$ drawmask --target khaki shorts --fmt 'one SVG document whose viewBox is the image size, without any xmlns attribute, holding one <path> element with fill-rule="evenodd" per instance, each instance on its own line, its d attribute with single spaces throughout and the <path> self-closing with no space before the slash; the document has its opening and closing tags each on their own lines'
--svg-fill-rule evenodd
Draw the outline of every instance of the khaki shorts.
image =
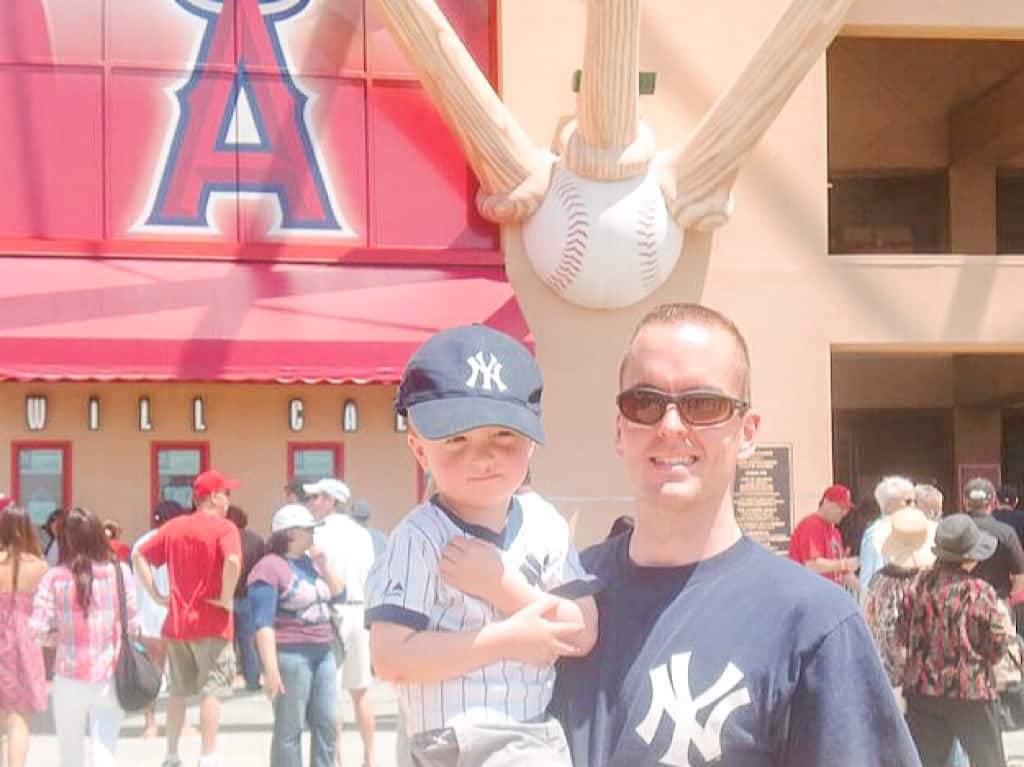
<svg viewBox="0 0 1024 767">
<path fill-rule="evenodd" d="M 364 609 L 362 605 L 343 605 L 337 610 L 342 619 L 341 636 L 344 644 L 345 656 L 340 668 L 338 676 L 340 688 L 344 690 L 358 690 L 370 687 L 373 680 L 371 666 L 369 631 L 364 626 Z"/>
<path fill-rule="evenodd" d="M 236 670 L 234 651 L 232 643 L 219 637 L 213 637 L 189 641 L 168 640 L 167 645 L 169 694 L 176 697 L 183 697 L 200 694 L 204 696 L 230 697 Z"/>
</svg>

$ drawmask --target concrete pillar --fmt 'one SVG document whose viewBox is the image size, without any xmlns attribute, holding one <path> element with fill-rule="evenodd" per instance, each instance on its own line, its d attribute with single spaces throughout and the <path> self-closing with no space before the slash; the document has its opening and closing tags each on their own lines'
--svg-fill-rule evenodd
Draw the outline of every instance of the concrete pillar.
<svg viewBox="0 0 1024 767">
<path fill-rule="evenodd" d="M 996 254 L 996 170 L 994 166 L 984 165 L 963 165 L 949 167 L 950 240 L 952 254 Z"/>
</svg>

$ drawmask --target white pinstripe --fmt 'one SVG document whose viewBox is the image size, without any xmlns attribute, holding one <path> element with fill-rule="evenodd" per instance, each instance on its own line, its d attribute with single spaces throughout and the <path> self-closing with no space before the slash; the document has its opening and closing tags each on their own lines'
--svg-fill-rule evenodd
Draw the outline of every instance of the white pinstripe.
<svg viewBox="0 0 1024 767">
<path fill-rule="evenodd" d="M 387 605 L 406 609 L 427 617 L 427 631 L 456 631 L 476 629 L 500 617 L 489 604 L 443 584 L 438 570 L 442 551 L 451 539 L 467 535 L 441 508 L 428 501 L 414 508 L 392 532 L 385 554 L 374 564 L 366 583 L 367 610 Z M 538 670 L 513 660 L 506 660 L 439 684 L 413 684 L 397 685 L 409 734 L 467 723 L 486 721 L 516 722 L 544 715 L 554 683 L 554 667 Z M 529 554 L 544 564 L 541 587 L 549 590 L 584 574 L 569 540 L 568 525 L 555 508 L 533 493 L 519 498 L 522 509 L 522 525 L 502 555 L 507 567 L 519 570 Z"/>
</svg>

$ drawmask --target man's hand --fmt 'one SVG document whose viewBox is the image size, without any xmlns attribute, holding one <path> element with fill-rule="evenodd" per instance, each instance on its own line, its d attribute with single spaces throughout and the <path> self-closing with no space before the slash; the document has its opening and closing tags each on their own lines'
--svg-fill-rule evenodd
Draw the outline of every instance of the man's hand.
<svg viewBox="0 0 1024 767">
<path fill-rule="evenodd" d="M 844 557 L 845 569 L 848 572 L 854 572 L 860 569 L 860 558 L 856 556 L 849 557 Z"/>
<path fill-rule="evenodd" d="M 574 641 L 583 631 L 583 623 L 553 620 L 560 601 L 554 597 L 545 597 L 519 611 L 501 623 L 506 635 L 509 657 L 537 668 L 548 668 L 559 656 L 573 656 L 581 654 Z"/>
<path fill-rule="evenodd" d="M 285 689 L 278 669 L 267 670 L 265 667 L 262 676 L 262 684 L 263 692 L 271 703 L 277 695 L 285 693 Z"/>
<path fill-rule="evenodd" d="M 495 596 L 502 590 L 505 576 L 505 568 L 499 550 L 491 544 L 475 538 L 465 537 L 456 537 L 451 540 L 444 550 L 440 568 L 441 575 L 446 584 L 462 592 L 495 604 L 502 601 Z"/>
</svg>

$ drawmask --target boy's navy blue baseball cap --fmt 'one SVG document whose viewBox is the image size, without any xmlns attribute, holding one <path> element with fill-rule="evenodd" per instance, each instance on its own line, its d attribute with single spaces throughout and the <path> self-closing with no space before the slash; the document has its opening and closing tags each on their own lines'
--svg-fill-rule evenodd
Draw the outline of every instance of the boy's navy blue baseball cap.
<svg viewBox="0 0 1024 767">
<path fill-rule="evenodd" d="M 484 325 L 473 325 L 440 331 L 428 339 L 414 354 L 404 370 L 395 404 L 396 412 L 408 416 L 417 432 L 429 440 L 443 439 L 478 427 L 497 426 L 512 429 L 539 443 L 543 443 L 544 435 L 540 419 L 543 382 L 540 371 L 532 355 L 522 344 L 505 334 Z"/>
</svg>

